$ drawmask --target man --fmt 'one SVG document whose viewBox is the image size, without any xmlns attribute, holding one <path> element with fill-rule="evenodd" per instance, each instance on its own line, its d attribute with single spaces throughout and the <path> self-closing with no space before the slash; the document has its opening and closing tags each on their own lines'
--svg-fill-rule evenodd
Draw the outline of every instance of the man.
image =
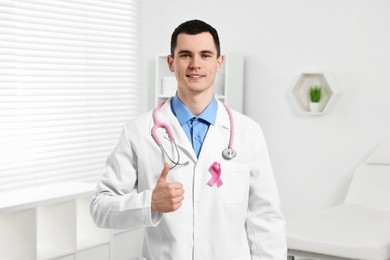
<svg viewBox="0 0 390 260">
<path fill-rule="evenodd" d="M 214 96 L 214 82 L 216 74 L 221 70 L 223 63 L 217 31 L 209 25 L 199 20 L 192 20 L 182 24 L 174 31 L 171 41 L 171 54 L 167 59 L 170 70 L 175 73 L 178 84 L 176 96 L 170 99 L 153 112 L 149 112 L 134 119 L 125 126 L 118 144 L 107 160 L 106 165 L 106 172 L 98 184 L 91 206 L 91 215 L 98 226 L 109 228 L 145 228 L 144 244 L 142 252 L 143 259 L 163 260 L 167 259 L 184 260 L 194 259 L 215 260 L 240 259 L 283 260 L 287 258 L 284 227 L 285 222 L 280 209 L 279 200 L 266 145 L 260 126 L 248 117 L 233 111 L 231 120 L 229 111 Z M 233 159 L 221 155 L 233 134 L 234 148 L 237 153 Z M 168 130 L 162 128 L 154 129 L 160 122 L 167 124 L 172 130 L 175 144 L 167 134 Z M 161 142 L 161 148 L 155 142 Z"/>
</svg>

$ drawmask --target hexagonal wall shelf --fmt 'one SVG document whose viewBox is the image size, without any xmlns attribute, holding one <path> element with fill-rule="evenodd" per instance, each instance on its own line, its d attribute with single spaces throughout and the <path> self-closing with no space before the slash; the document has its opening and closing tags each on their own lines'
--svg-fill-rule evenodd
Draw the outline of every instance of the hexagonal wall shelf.
<svg viewBox="0 0 390 260">
<path fill-rule="evenodd" d="M 341 92 L 330 73 L 315 72 L 313 73 L 302 73 L 294 85 L 292 91 L 292 96 L 293 100 L 297 107 L 299 112 L 303 114 L 312 115 L 321 115 L 325 114 L 329 112 L 333 109 L 335 103 L 341 93 Z M 322 94 L 321 99 L 319 103 L 319 112 L 313 112 L 309 110 L 310 99 L 309 90 L 311 86 L 322 86 Z"/>
</svg>

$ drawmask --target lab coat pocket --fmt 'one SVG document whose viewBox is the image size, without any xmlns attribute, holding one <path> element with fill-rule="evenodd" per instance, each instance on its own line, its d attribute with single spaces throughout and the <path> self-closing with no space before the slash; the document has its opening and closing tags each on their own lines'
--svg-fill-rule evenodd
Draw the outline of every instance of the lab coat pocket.
<svg viewBox="0 0 390 260">
<path fill-rule="evenodd" d="M 250 169 L 248 164 L 237 163 L 227 162 L 223 162 L 221 165 L 221 179 L 223 184 L 220 188 L 226 204 L 237 204 L 246 203 L 248 198 L 249 189 Z"/>
</svg>

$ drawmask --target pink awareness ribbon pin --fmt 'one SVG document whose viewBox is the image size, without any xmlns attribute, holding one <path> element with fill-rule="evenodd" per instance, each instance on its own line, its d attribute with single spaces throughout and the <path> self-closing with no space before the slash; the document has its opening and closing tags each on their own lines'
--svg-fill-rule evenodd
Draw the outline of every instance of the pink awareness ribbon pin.
<svg viewBox="0 0 390 260">
<path fill-rule="evenodd" d="M 213 186 L 215 184 L 218 186 L 216 187 L 220 187 L 223 183 L 220 177 L 221 173 L 221 168 L 219 163 L 218 162 L 214 162 L 211 166 L 210 169 L 211 175 L 212 173 L 212 178 L 208 181 L 208 185 Z"/>
</svg>

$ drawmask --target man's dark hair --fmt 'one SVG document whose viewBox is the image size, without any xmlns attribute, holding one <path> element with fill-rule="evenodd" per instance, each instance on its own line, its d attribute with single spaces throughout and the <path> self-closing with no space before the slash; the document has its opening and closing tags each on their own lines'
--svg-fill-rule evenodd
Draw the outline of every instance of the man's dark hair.
<svg viewBox="0 0 390 260">
<path fill-rule="evenodd" d="M 177 38 L 180 33 L 188 34 L 190 35 L 194 35 L 206 32 L 210 33 L 212 35 L 217 52 L 217 57 L 221 56 L 220 55 L 220 43 L 218 35 L 218 32 L 213 27 L 206 23 L 200 20 L 190 20 L 179 25 L 174 31 L 171 37 L 171 56 L 174 57 L 174 51 L 176 47 L 177 43 Z"/>
</svg>

